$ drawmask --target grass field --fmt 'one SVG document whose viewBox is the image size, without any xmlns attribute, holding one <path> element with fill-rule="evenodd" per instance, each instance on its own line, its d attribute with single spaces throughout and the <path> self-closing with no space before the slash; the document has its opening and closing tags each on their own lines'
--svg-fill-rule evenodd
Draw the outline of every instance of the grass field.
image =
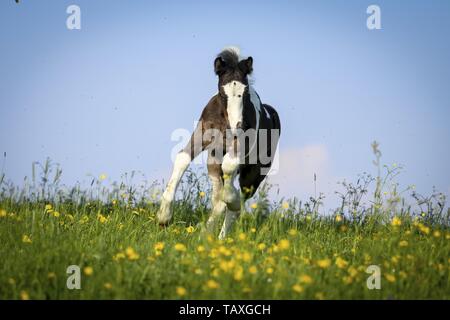
<svg viewBox="0 0 450 320">
<path fill-rule="evenodd" d="M 383 191 L 382 179 L 367 179 L 377 184 L 373 202 L 366 206 L 357 201 L 368 191 L 365 184 L 347 184 L 347 193 L 343 194 L 343 205 L 330 215 L 318 215 L 319 199 L 312 199 L 303 204 L 294 200 L 270 203 L 262 192 L 248 207 L 228 239 L 219 242 L 216 236 L 203 232 L 202 226 L 209 213 L 208 200 L 209 190 L 192 175 L 187 177 L 182 197 L 175 205 L 174 222 L 163 230 L 156 224 L 155 217 L 158 206 L 157 196 L 143 192 L 139 199 L 132 189 L 120 184 L 114 192 L 106 192 L 101 178 L 94 181 L 89 194 L 75 188 L 61 192 L 54 178 L 52 186 L 47 176 L 51 171 L 49 165 L 40 183 L 31 183 L 25 191 L 10 187 L 3 181 L 0 205 L 0 299 L 272 299 L 450 299 L 450 232 L 447 212 L 430 197 L 421 202 L 422 210 L 413 209 L 401 203 L 400 196 L 393 191 Z M 69 290 L 66 285 L 69 265 L 80 266 L 81 290 Z M 369 265 L 379 266 L 381 288 L 370 290 L 367 286 Z"/>
</svg>

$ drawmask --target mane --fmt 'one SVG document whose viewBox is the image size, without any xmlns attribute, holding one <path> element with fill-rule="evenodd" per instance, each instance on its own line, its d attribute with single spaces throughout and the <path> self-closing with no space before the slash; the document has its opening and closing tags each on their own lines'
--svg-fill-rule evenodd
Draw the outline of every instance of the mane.
<svg viewBox="0 0 450 320">
<path fill-rule="evenodd" d="M 233 68 L 237 67 L 238 64 L 241 59 L 240 54 L 240 49 L 237 47 L 226 47 L 216 56 L 222 58 L 226 64 Z"/>
</svg>

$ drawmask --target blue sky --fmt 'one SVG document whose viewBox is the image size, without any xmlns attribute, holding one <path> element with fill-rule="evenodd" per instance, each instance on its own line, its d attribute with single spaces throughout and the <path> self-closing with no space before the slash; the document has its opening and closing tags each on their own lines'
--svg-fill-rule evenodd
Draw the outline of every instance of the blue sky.
<svg viewBox="0 0 450 320">
<path fill-rule="evenodd" d="M 433 187 L 450 194 L 449 148 L 450 84 L 450 1 L 231 1 L 75 1 L 23 1 L 19 6 L 13 0 L 0 2 L 0 152 L 7 151 L 6 176 L 18 183 L 31 172 L 31 163 L 49 157 L 62 165 L 64 183 L 70 184 L 86 178 L 86 174 L 107 174 L 112 181 L 118 179 L 122 173 L 138 169 L 150 179 L 167 179 L 172 165 L 170 155 L 177 142 L 171 140 L 171 134 L 177 127 L 191 130 L 201 111 L 218 86 L 212 67 L 214 56 L 226 45 L 239 45 L 243 54 L 253 56 L 255 87 L 263 101 L 278 108 L 283 128 L 280 146 L 280 173 L 273 178 L 283 195 L 305 198 L 312 193 L 312 176 L 315 171 L 318 177 L 318 190 L 326 193 L 331 200 L 337 181 L 345 178 L 351 180 L 364 171 L 375 173 L 370 145 L 374 139 L 380 142 L 384 163 L 400 163 L 406 167 L 399 178 L 401 185 L 415 184 L 419 192 L 430 193 Z M 372 3 L 381 7 L 382 31 L 366 29 L 366 9 Z M 81 7 L 82 30 L 66 29 L 66 7 L 75 3 Z"/>
</svg>

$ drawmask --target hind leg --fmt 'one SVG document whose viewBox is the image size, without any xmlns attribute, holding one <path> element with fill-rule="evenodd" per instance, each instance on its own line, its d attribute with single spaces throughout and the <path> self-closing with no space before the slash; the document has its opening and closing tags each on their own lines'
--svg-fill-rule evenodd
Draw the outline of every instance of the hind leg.
<svg viewBox="0 0 450 320">
<path fill-rule="evenodd" d="M 222 199 L 223 185 L 221 164 L 215 159 L 210 155 L 208 159 L 208 173 L 212 186 L 212 196 L 211 200 L 212 204 L 212 212 L 207 222 L 206 226 L 208 231 L 212 232 L 217 224 L 218 220 L 220 220 L 224 214 L 226 210 L 226 203 Z"/>
</svg>

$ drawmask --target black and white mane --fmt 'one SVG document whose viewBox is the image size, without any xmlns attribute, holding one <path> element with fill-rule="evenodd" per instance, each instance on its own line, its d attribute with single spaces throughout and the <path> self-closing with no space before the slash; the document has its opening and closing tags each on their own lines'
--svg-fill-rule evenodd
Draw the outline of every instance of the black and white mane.
<svg viewBox="0 0 450 320">
<path fill-rule="evenodd" d="M 170 222 L 172 215 L 172 205 L 177 187 L 190 162 L 204 150 L 208 151 L 208 172 L 212 185 L 212 212 L 207 224 L 208 229 L 212 230 L 220 218 L 225 215 L 224 222 L 219 237 L 224 239 L 229 233 L 233 222 L 239 217 L 241 208 L 247 199 L 253 196 L 257 189 L 268 173 L 274 158 L 280 133 L 280 119 L 275 109 L 267 104 L 262 104 L 258 95 L 247 79 L 253 70 L 253 60 L 251 56 L 245 59 L 240 58 L 238 48 L 226 48 L 216 58 L 214 62 L 214 70 L 218 78 L 218 93 L 212 97 L 202 112 L 199 122 L 189 142 L 183 150 L 177 154 L 172 175 L 162 196 L 158 217 L 159 223 L 165 225 Z M 239 192 L 232 183 L 239 174 Z"/>
</svg>

